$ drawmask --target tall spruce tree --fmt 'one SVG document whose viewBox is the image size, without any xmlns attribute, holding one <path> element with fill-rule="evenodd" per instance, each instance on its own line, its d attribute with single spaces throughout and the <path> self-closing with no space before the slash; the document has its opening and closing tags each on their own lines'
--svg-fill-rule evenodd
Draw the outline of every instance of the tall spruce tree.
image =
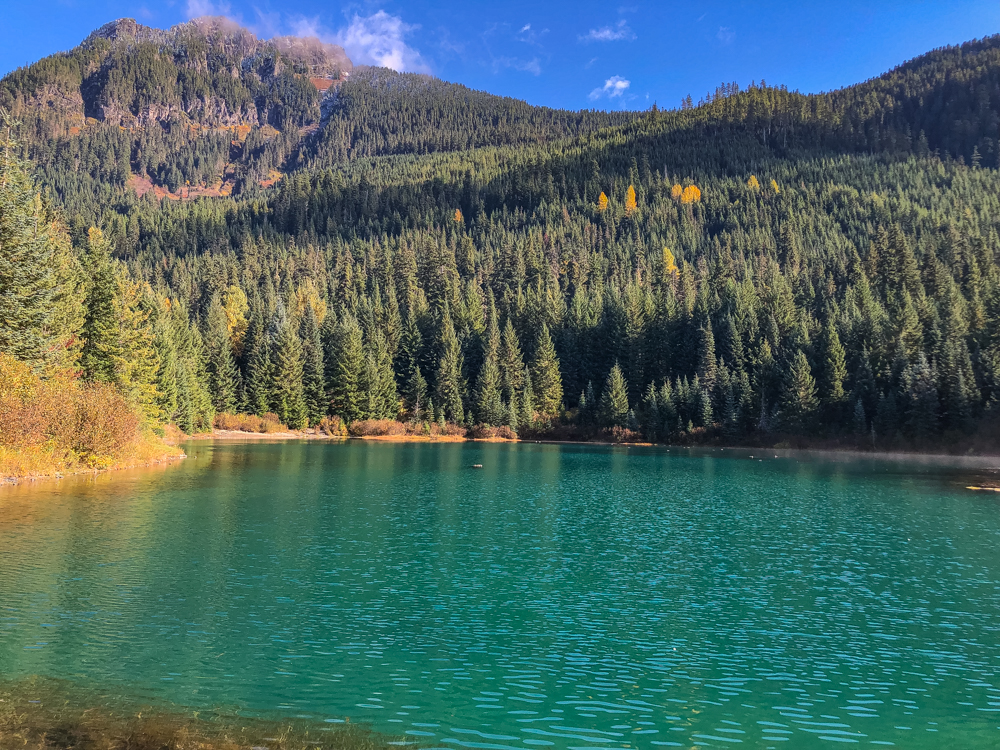
<svg viewBox="0 0 1000 750">
<path fill-rule="evenodd" d="M 782 429 L 805 433 L 812 432 L 812 420 L 818 405 L 815 381 L 808 361 L 803 351 L 798 349 L 793 357 L 786 375 L 779 410 Z"/>
<path fill-rule="evenodd" d="M 441 354 L 437 373 L 436 388 L 436 403 L 447 421 L 462 423 L 465 419 L 462 397 L 462 370 L 460 349 L 448 308 L 446 305 L 441 316 Z"/>
<path fill-rule="evenodd" d="M 361 329 L 356 319 L 350 314 L 346 314 L 339 323 L 332 347 L 330 377 L 327 387 L 333 413 L 338 415 L 347 423 L 368 417 L 361 388 L 364 376 L 365 354 Z"/>
<path fill-rule="evenodd" d="M 230 337 L 226 312 L 220 300 L 216 296 L 210 304 L 207 316 L 205 338 L 208 359 L 209 389 L 215 411 L 232 413 L 236 410 L 239 387 L 239 372 L 234 359 Z"/>
<path fill-rule="evenodd" d="M 273 324 L 276 332 L 274 339 L 271 393 L 272 403 L 275 412 L 283 423 L 294 429 L 302 429 L 307 425 L 308 419 L 303 383 L 302 349 L 295 327 L 285 312 L 284 306 L 279 302 Z"/>
<path fill-rule="evenodd" d="M 299 331 L 302 347 L 302 356 L 303 370 L 302 379 L 308 424 L 315 427 L 327 413 L 327 399 L 325 381 L 325 370 L 320 329 L 313 306 L 307 305 L 304 310 Z"/>
<path fill-rule="evenodd" d="M 625 427 L 630 408 L 628 400 L 628 386 L 621 368 L 616 361 L 608 376 L 601 399 L 601 421 L 605 427 Z"/>
<path fill-rule="evenodd" d="M 539 332 L 537 345 L 531 369 L 531 378 L 533 386 L 535 406 L 540 415 L 545 419 L 552 419 L 558 416 L 562 405 L 563 393 L 562 381 L 556 351 L 547 325 L 543 323 Z"/>
<path fill-rule="evenodd" d="M 501 393 L 501 380 L 498 362 L 500 354 L 500 335 L 495 308 L 490 313 L 486 336 L 483 343 L 483 361 L 477 382 L 475 412 L 480 423 L 496 426 L 505 422 Z"/>
<path fill-rule="evenodd" d="M 67 280 L 60 278 L 60 254 L 66 254 L 68 240 L 44 204 L 30 176 L 29 165 L 18 157 L 19 145 L 12 140 L 12 124 L 5 113 L 0 113 L 3 135 L 0 141 L 0 353 L 8 354 L 37 368 L 61 359 L 59 348 L 68 342 L 64 339 L 69 332 L 60 330 L 58 324 L 58 299 Z"/>
</svg>

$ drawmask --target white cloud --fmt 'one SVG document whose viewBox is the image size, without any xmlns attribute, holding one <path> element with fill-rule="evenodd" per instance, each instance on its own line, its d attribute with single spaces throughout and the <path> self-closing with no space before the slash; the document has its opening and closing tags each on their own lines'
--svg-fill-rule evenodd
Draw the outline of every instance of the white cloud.
<svg viewBox="0 0 1000 750">
<path fill-rule="evenodd" d="M 531 26 L 530 23 L 525 25 L 520 29 L 520 33 L 523 33 L 530 30 Z"/>
<path fill-rule="evenodd" d="M 390 68 L 397 71 L 418 72 L 431 72 L 417 50 L 406 44 L 405 37 L 420 27 L 404 23 L 400 17 L 390 15 L 381 10 L 365 18 L 355 14 L 347 27 L 338 31 L 335 37 L 336 43 L 342 45 L 354 64 L 367 64 Z"/>
<path fill-rule="evenodd" d="M 230 4 L 224 0 L 217 3 L 212 0 L 187 0 L 186 9 L 186 14 L 189 19 L 205 16 L 217 16 L 228 15 L 230 11 Z"/>
<path fill-rule="evenodd" d="M 616 75 L 607 79 L 603 87 L 599 87 L 592 90 L 589 95 L 590 100 L 596 100 L 605 97 L 611 99 L 623 96 L 630 86 L 630 81 L 620 76 Z"/>
<path fill-rule="evenodd" d="M 736 38 L 736 34 L 730 27 L 720 27 L 716 37 L 724 44 L 729 44 Z"/>
<path fill-rule="evenodd" d="M 333 32 L 325 28 L 317 17 L 298 16 L 289 20 L 288 24 L 293 35 L 301 37 L 316 37 L 325 42 L 337 44 L 343 47 L 355 65 L 371 65 L 389 68 L 401 72 L 415 72 L 430 73 L 430 68 L 422 58 L 420 52 L 406 43 L 405 37 L 420 27 L 405 23 L 400 16 L 393 16 L 380 9 L 379 11 L 365 18 L 355 13 L 347 26 Z M 190 0 L 196 2 L 206 0 Z"/>
<path fill-rule="evenodd" d="M 529 60 L 524 60 L 514 57 L 497 57 L 492 60 L 493 73 L 496 73 L 505 68 L 509 68 L 523 72 L 527 72 L 537 76 L 542 72 L 539 59 L 536 57 Z"/>
<path fill-rule="evenodd" d="M 591 29 L 587 35 L 579 37 L 581 41 L 590 42 L 631 41 L 637 37 L 627 24 L 626 20 L 622 20 L 613 26 L 605 26 L 598 29 Z"/>
</svg>

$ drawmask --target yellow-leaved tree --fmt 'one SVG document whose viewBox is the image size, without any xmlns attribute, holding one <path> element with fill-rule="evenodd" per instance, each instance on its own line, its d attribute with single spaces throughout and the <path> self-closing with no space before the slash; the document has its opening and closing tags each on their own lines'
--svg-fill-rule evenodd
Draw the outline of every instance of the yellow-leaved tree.
<svg viewBox="0 0 1000 750">
<path fill-rule="evenodd" d="M 232 283 L 223 293 L 222 302 L 226 318 L 226 325 L 234 352 L 238 356 L 242 354 L 245 335 L 248 327 L 248 317 L 249 308 L 247 296 L 240 286 Z"/>
<path fill-rule="evenodd" d="M 755 175 L 751 175 L 747 183 L 748 188 L 752 190 L 759 190 L 760 186 L 759 182 Z"/>
<path fill-rule="evenodd" d="M 625 203 L 625 209 L 626 215 L 631 215 L 637 210 L 636 193 L 633 185 L 630 184 L 626 192 Z"/>
<path fill-rule="evenodd" d="M 696 185 L 691 185 L 683 189 L 681 196 L 681 204 L 689 204 L 699 202 L 701 198 L 701 191 Z"/>
<path fill-rule="evenodd" d="M 674 184 L 671 190 L 671 196 L 674 200 L 678 200 L 682 197 L 683 189 L 680 184 Z"/>
<path fill-rule="evenodd" d="M 463 222 L 464 218 L 462 212 L 459 208 L 456 208 L 454 215 L 454 219 L 455 223 L 459 223 Z"/>
<path fill-rule="evenodd" d="M 675 257 L 670 249 L 664 246 L 663 251 L 664 274 L 669 275 L 676 275 L 680 273 L 676 263 Z"/>
<path fill-rule="evenodd" d="M 780 190 L 777 182 L 773 179 L 772 179 L 770 184 L 773 191 L 775 195 L 779 194 Z"/>
<path fill-rule="evenodd" d="M 599 196 L 597 205 L 598 211 L 603 212 L 607 209 L 608 205 L 608 199 L 605 193 L 602 191 Z"/>
</svg>

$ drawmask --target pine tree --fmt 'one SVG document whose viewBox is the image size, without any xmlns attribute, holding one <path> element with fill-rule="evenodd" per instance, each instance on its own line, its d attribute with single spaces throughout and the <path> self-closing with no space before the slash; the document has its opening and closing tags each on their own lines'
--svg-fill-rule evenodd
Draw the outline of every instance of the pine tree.
<svg viewBox="0 0 1000 750">
<path fill-rule="evenodd" d="M 784 429 L 804 433 L 812 430 L 811 420 L 818 406 L 815 383 L 807 358 L 802 351 L 798 350 L 793 358 L 785 379 L 780 409 L 781 424 Z"/>
<path fill-rule="evenodd" d="M 436 394 L 440 412 L 446 420 L 457 424 L 463 422 L 465 417 L 462 399 L 461 354 L 451 317 L 446 306 L 441 319 L 441 340 L 442 344 L 436 383 Z"/>
<path fill-rule="evenodd" d="M 493 426 L 500 425 L 505 422 L 501 397 L 501 381 L 498 363 L 500 352 L 500 334 L 496 318 L 495 309 L 490 316 L 489 324 L 483 346 L 483 363 L 479 373 L 476 390 L 476 413 L 480 423 Z"/>
<path fill-rule="evenodd" d="M 0 148 L 0 351 L 38 368 L 62 359 L 59 347 L 64 347 L 74 331 L 60 330 L 59 322 L 62 317 L 75 322 L 78 316 L 74 311 L 69 317 L 60 315 L 58 300 L 64 292 L 63 287 L 69 280 L 60 277 L 61 255 L 67 255 L 69 243 L 64 231 L 49 213 L 31 179 L 29 165 L 17 157 L 18 145 L 11 136 L 12 122 L 1 110 L 0 126 L 5 132 Z"/>
<path fill-rule="evenodd" d="M 534 358 L 531 369 L 531 375 L 536 409 L 544 419 L 551 419 L 558 416 L 562 404 L 563 392 L 562 383 L 556 351 L 547 325 L 543 323 L 540 330 Z"/>
<path fill-rule="evenodd" d="M 326 392 L 322 341 L 314 307 L 307 305 L 304 309 L 300 326 L 299 336 L 301 341 L 303 370 L 302 379 L 308 424 L 315 427 L 326 415 L 328 402 Z"/>
<path fill-rule="evenodd" d="M 697 373 L 703 387 L 710 395 L 714 389 L 717 376 L 717 363 L 713 330 L 709 322 L 702 326 L 700 333 L 698 366 Z"/>
<path fill-rule="evenodd" d="M 619 364 L 616 361 L 608 376 L 601 400 L 601 419 L 604 426 L 609 427 L 625 427 L 629 410 L 628 395 L 628 386 Z"/>
<path fill-rule="evenodd" d="M 509 318 L 507 318 L 502 337 L 502 344 L 500 362 L 500 370 L 504 401 L 508 404 L 514 403 L 515 398 L 522 392 L 524 385 L 523 375 L 524 369 L 524 362 L 518 337 Z"/>
<path fill-rule="evenodd" d="M 902 377 L 907 401 L 905 413 L 906 425 L 911 435 L 918 441 L 926 441 L 936 434 L 938 427 L 938 417 L 939 401 L 935 375 L 924 354 L 920 353 L 916 361 L 907 368 Z"/>
<path fill-rule="evenodd" d="M 219 298 L 213 298 L 208 311 L 205 338 L 208 360 L 209 387 L 215 411 L 233 413 L 236 409 L 239 373 L 233 356 L 226 311 Z"/>
<path fill-rule="evenodd" d="M 279 303 L 274 324 L 276 335 L 274 339 L 271 392 L 274 409 L 282 423 L 293 429 L 301 429 L 306 426 L 308 419 L 303 383 L 303 368 L 301 343 L 291 321 L 285 313 L 284 306 Z"/>
<path fill-rule="evenodd" d="M 847 375 L 846 360 L 846 353 L 840 341 L 836 327 L 832 320 L 828 318 L 824 332 L 824 344 L 823 391 L 824 402 L 838 409 L 846 400 L 847 396 L 843 385 Z"/>
<path fill-rule="evenodd" d="M 91 228 L 88 235 L 88 243 L 85 261 L 85 271 L 89 278 L 87 294 L 84 301 L 85 313 L 81 334 L 83 341 L 80 363 L 84 379 L 97 382 L 112 383 L 115 379 L 114 366 L 115 360 L 120 354 L 119 330 L 116 309 L 116 298 L 118 294 L 118 279 L 110 253 L 110 246 L 100 229 Z"/>
<path fill-rule="evenodd" d="M 364 412 L 364 395 L 361 391 L 362 380 L 364 376 L 365 356 L 361 329 L 354 317 L 346 314 L 338 326 L 331 356 L 331 366 L 330 377 L 327 388 L 330 396 L 332 412 L 338 415 L 347 423 L 368 417 Z"/>
</svg>

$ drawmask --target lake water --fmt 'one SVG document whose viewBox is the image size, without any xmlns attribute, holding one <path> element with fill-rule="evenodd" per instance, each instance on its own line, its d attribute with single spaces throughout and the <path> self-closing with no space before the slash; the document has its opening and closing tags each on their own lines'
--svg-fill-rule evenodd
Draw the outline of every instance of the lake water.
<svg viewBox="0 0 1000 750">
<path fill-rule="evenodd" d="M 1000 495 L 965 490 L 983 471 L 905 462 L 757 455 L 746 452 L 510 444 L 191 443 L 188 460 L 170 468 L 0 490 L 0 676 L 46 675 L 147 700 L 200 709 L 224 706 L 255 715 L 311 717 L 318 723 L 363 722 L 421 746 L 492 750 L 696 747 L 821 747 L 840 742 L 919 748 L 994 748 L 1000 746 Z"/>
</svg>

